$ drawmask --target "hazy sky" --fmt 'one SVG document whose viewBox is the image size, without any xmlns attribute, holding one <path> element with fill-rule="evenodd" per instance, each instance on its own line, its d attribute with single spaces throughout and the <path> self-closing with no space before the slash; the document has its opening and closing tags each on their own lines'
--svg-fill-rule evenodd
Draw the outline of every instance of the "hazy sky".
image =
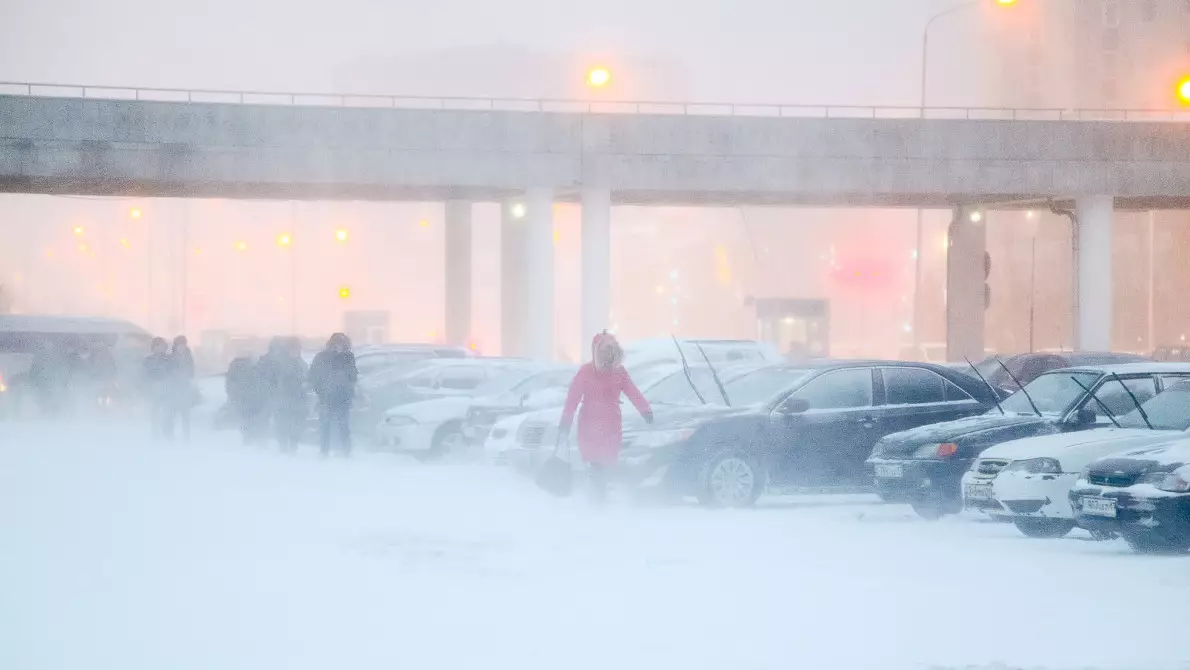
<svg viewBox="0 0 1190 670">
<path fill-rule="evenodd" d="M 691 97 L 712 100 L 872 104 L 916 104 L 921 30 L 930 15 L 956 3 L 940 0 L 604 0 L 598 3 L 475 0 L 295 2 L 291 0 L 208 0 L 202 3 L 155 0 L 0 0 L 0 79 L 126 85 L 320 91 L 342 88 L 344 67 L 379 65 L 416 54 L 470 46 L 504 44 L 579 58 L 617 58 L 631 55 L 675 61 L 684 69 Z M 978 12 L 961 12 L 935 24 L 931 65 L 940 70 L 954 65 L 957 50 L 978 26 Z M 378 91 L 400 86 L 398 78 L 367 82 Z"/>
</svg>

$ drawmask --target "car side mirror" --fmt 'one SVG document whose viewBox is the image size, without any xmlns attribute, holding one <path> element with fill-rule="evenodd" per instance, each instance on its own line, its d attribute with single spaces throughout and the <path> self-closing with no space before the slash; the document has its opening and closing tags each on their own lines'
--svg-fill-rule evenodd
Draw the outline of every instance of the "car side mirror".
<svg viewBox="0 0 1190 670">
<path fill-rule="evenodd" d="M 524 408 L 528 399 L 530 394 L 526 393 L 522 393 L 519 399 L 519 407 Z"/>
<path fill-rule="evenodd" d="M 1069 419 L 1068 423 L 1076 427 L 1082 427 L 1094 424 L 1097 420 L 1098 415 L 1093 409 L 1085 407 L 1076 411 L 1074 415 Z"/>
<path fill-rule="evenodd" d="M 802 414 L 811 408 L 807 400 L 796 398 L 789 400 L 781 406 L 781 413 L 788 416 L 793 416 Z"/>
</svg>

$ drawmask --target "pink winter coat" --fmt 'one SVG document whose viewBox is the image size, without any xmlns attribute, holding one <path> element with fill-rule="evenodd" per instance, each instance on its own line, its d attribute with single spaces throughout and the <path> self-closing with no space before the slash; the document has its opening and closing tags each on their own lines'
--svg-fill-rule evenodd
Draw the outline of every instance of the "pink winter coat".
<svg viewBox="0 0 1190 670">
<path fill-rule="evenodd" d="M 576 411 L 581 403 L 581 411 L 578 418 L 577 437 L 580 454 L 584 462 L 602 465 L 613 465 L 617 462 L 622 440 L 622 420 L 619 395 L 625 394 L 640 413 L 646 416 L 652 415 L 650 406 L 633 382 L 624 368 L 620 367 L 605 371 L 597 368 L 594 363 L 587 363 L 580 368 L 570 386 L 560 426 L 563 431 L 569 430 Z"/>
</svg>

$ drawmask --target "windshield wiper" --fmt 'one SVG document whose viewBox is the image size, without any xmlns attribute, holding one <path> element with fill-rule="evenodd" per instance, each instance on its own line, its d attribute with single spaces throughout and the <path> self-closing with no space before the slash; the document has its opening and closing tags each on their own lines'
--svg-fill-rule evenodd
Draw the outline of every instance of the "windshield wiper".
<svg viewBox="0 0 1190 670">
<path fill-rule="evenodd" d="M 716 369 L 699 343 L 694 343 L 709 368 L 713 378 L 720 392 L 726 406 L 731 407 L 732 405 L 724 386 L 718 374 Z"/>
<path fill-rule="evenodd" d="M 1148 416 L 1135 395 L 1131 390 L 1117 374 L 1113 372 L 1111 375 L 1124 389 L 1135 404 L 1136 408 L 1149 430 L 1155 430 Z"/>
<path fill-rule="evenodd" d="M 1038 417 L 1042 417 L 1042 414 L 1031 396 L 1025 388 L 1025 385 L 1021 383 L 1003 362 L 997 357 L 994 358 L 999 365 L 1019 388 L 1021 393 L 1023 393 L 1029 402 L 1032 408 Z"/>
<path fill-rule="evenodd" d="M 707 404 L 706 401 L 695 385 L 693 381 L 687 361 L 681 348 L 676 336 L 671 335 L 680 357 L 684 374 L 691 388 L 699 400 L 703 405 Z"/>
<path fill-rule="evenodd" d="M 1106 406 L 1090 389 L 1076 378 L 1072 376 L 1070 378 L 1092 398 L 1101 408 L 1115 427 L 1120 428 L 1122 427 L 1115 418 L 1111 411 Z"/>
<path fill-rule="evenodd" d="M 996 390 L 984 377 L 977 368 L 973 365 L 968 357 L 964 356 L 964 359 L 982 382 L 984 383 L 992 394 L 992 396 L 997 408 L 1003 416 L 1006 414 L 1000 402 L 999 395 Z"/>
</svg>

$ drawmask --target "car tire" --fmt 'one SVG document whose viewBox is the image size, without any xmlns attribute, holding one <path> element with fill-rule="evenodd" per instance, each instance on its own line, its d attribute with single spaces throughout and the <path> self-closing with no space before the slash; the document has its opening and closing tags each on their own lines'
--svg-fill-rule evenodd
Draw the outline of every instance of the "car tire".
<svg viewBox="0 0 1190 670">
<path fill-rule="evenodd" d="M 1190 538 L 1182 537 L 1165 532 L 1159 529 L 1150 531 L 1130 532 L 1123 532 L 1124 538 L 1133 550 L 1138 553 L 1149 554 L 1172 554 L 1183 553 L 1190 549 Z"/>
<path fill-rule="evenodd" d="M 432 438 L 429 450 L 420 454 L 418 458 L 424 462 L 437 460 L 449 453 L 451 446 L 461 436 L 462 424 L 456 420 L 444 424 L 437 429 Z"/>
<path fill-rule="evenodd" d="M 956 514 L 962 510 L 962 502 L 949 499 L 932 497 L 928 498 L 919 498 L 910 502 L 911 507 L 920 518 L 931 521 L 936 521 L 947 515 Z"/>
<path fill-rule="evenodd" d="M 737 508 L 752 506 L 767 487 L 768 474 L 762 463 L 751 455 L 735 450 L 727 450 L 717 453 L 707 459 L 699 473 L 697 492 L 697 497 L 702 506 L 716 508 Z"/>
<path fill-rule="evenodd" d="M 1030 538 L 1060 538 L 1066 536 L 1075 526 L 1074 521 L 1065 519 L 1031 518 L 1017 518 L 1012 521 L 1021 533 Z"/>
</svg>

